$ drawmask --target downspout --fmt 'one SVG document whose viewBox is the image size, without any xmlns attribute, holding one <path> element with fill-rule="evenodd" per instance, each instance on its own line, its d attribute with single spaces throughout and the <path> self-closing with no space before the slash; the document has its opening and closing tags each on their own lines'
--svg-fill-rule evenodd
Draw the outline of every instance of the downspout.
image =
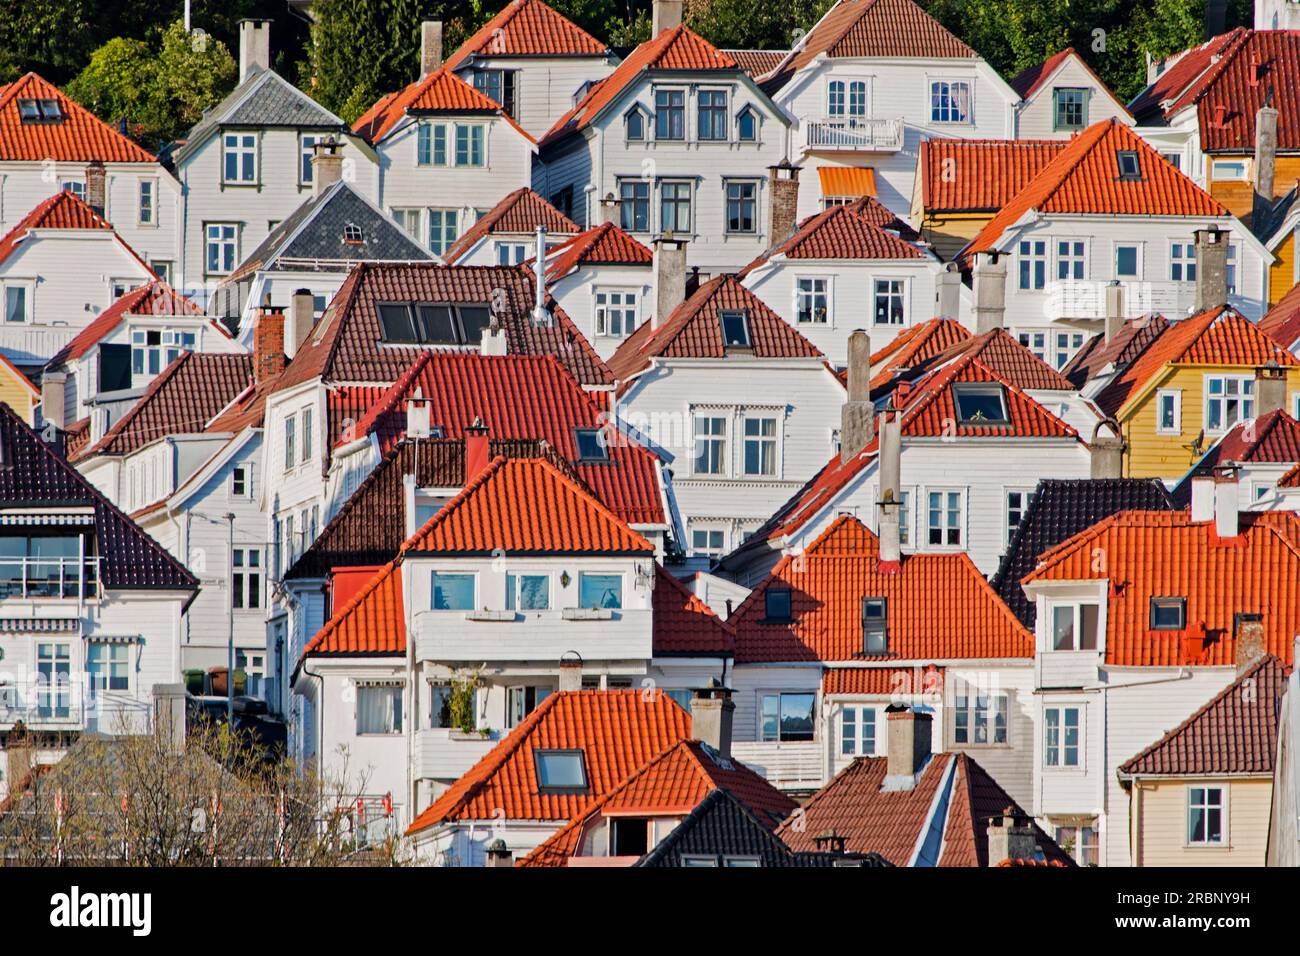
<svg viewBox="0 0 1300 956">
<path fill-rule="evenodd" d="M 319 701 L 317 705 L 317 735 L 318 739 L 317 762 L 318 804 L 323 806 L 324 800 L 324 764 L 323 755 L 324 733 L 324 679 L 322 675 L 311 672 L 306 665 L 305 656 L 299 666 L 299 670 L 305 675 L 314 679 L 318 682 L 319 694 Z"/>
</svg>

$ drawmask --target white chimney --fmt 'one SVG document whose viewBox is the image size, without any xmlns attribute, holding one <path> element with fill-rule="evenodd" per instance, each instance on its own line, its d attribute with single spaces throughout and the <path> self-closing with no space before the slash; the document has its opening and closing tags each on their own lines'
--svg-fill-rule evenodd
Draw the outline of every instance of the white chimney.
<svg viewBox="0 0 1300 956">
<path fill-rule="evenodd" d="M 936 276 L 936 317 L 954 320 L 960 319 L 960 299 L 961 279 L 960 274 L 951 266 L 946 268 Z"/>
<path fill-rule="evenodd" d="M 550 326 L 552 317 L 545 307 L 546 289 L 545 269 L 546 235 L 545 227 L 539 224 L 536 229 L 534 272 L 535 272 L 535 298 L 534 307 L 532 312 L 533 320 L 536 324 Z"/>
<path fill-rule="evenodd" d="M 1238 482 L 1235 469 L 1215 476 L 1214 487 L 1214 513 L 1216 537 L 1229 539 L 1237 537 L 1239 533 L 1239 493 Z"/>
<path fill-rule="evenodd" d="M 652 0 L 652 38 L 657 36 L 663 31 L 679 26 L 683 20 L 683 14 L 684 0 Z"/>
<path fill-rule="evenodd" d="M 291 296 L 290 315 L 285 334 L 284 351 L 286 356 L 292 359 L 298 349 L 310 336 L 315 320 L 315 304 L 314 296 L 310 289 L 300 288 Z"/>
<path fill-rule="evenodd" d="M 187 733 L 187 704 L 188 694 L 184 684 L 154 684 L 152 688 L 153 706 L 153 727 L 156 737 L 168 753 L 179 754 L 184 752 Z"/>
<path fill-rule="evenodd" d="M 1006 257 L 992 252 L 976 253 L 973 271 L 973 281 L 975 331 L 977 335 L 1004 326 L 1005 312 L 1007 269 Z"/>
<path fill-rule="evenodd" d="M 573 657 L 565 656 L 559 661 L 558 690 L 563 692 L 582 691 L 583 663 L 580 657 Z"/>
<path fill-rule="evenodd" d="M 651 318 L 653 328 L 659 328 L 680 304 L 685 301 L 686 277 L 686 242 L 673 238 L 671 233 L 655 238 L 653 245 L 655 280 L 655 309 Z"/>
<path fill-rule="evenodd" d="M 1208 474 L 1192 476 L 1191 482 L 1191 508 L 1190 515 L 1193 522 L 1207 522 L 1213 520 L 1215 513 L 1215 482 L 1213 476 Z"/>
<path fill-rule="evenodd" d="M 245 19 L 239 22 L 239 79 L 241 83 L 255 72 L 269 70 L 270 66 L 270 20 Z"/>
<path fill-rule="evenodd" d="M 443 25 L 441 21 L 424 21 L 421 25 L 421 55 L 420 78 L 422 80 L 442 66 L 443 58 Z"/>
<path fill-rule="evenodd" d="M 1124 325 L 1124 286 L 1116 279 L 1107 285 L 1105 291 L 1105 311 L 1104 340 L 1108 344 L 1114 341 Z"/>
</svg>

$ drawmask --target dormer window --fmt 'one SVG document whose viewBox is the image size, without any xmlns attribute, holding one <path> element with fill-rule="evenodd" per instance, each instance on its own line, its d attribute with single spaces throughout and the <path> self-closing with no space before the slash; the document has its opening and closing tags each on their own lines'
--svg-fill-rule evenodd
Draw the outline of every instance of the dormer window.
<svg viewBox="0 0 1300 956">
<path fill-rule="evenodd" d="M 1140 180 L 1142 176 L 1139 155 L 1137 151 L 1129 150 L 1119 150 L 1117 154 L 1118 173 L 1121 180 Z"/>
<path fill-rule="evenodd" d="M 779 588 L 769 587 L 765 592 L 765 617 L 763 623 L 784 624 L 792 623 L 792 591 L 788 588 Z"/>
<path fill-rule="evenodd" d="M 753 108 L 746 106 L 737 114 L 737 138 L 742 142 L 756 142 L 759 125 L 759 117 Z"/>
<path fill-rule="evenodd" d="M 24 98 L 17 100 L 21 123 L 59 123 L 65 118 L 58 100 L 49 98 L 39 99 Z"/>
<path fill-rule="evenodd" d="M 381 303 L 377 308 L 384 343 L 395 344 L 477 346 L 481 343 L 482 331 L 490 324 L 491 308 L 486 304 Z"/>
<path fill-rule="evenodd" d="M 351 223 L 344 225 L 343 234 L 343 241 L 348 244 L 360 244 L 364 242 L 364 236 L 361 228 Z"/>
<path fill-rule="evenodd" d="M 578 749 L 553 749 L 547 750 L 537 749 L 533 751 L 538 789 L 544 792 L 582 792 L 588 789 L 583 752 Z"/>
<path fill-rule="evenodd" d="M 1151 630 L 1183 630 L 1186 626 L 1186 597 L 1161 596 L 1150 598 L 1150 621 L 1149 625 Z"/>
<path fill-rule="evenodd" d="M 749 348 L 751 344 L 750 339 L 747 313 L 743 311 L 722 311 L 720 318 L 724 342 L 724 346 L 728 348 Z"/>
<path fill-rule="evenodd" d="M 976 425 L 1008 425 L 1009 421 L 1005 392 L 1001 385 L 981 383 L 977 384 L 954 384 L 953 389 L 954 400 L 959 424 Z"/>
<path fill-rule="evenodd" d="M 883 597 L 863 597 L 862 603 L 863 650 L 865 654 L 872 655 L 887 653 L 888 634 L 887 617 L 887 599 Z"/>
<path fill-rule="evenodd" d="M 607 442 L 603 430 L 596 428 L 580 428 L 575 431 L 579 460 L 584 463 L 593 462 L 604 462 L 609 460 Z"/>
</svg>

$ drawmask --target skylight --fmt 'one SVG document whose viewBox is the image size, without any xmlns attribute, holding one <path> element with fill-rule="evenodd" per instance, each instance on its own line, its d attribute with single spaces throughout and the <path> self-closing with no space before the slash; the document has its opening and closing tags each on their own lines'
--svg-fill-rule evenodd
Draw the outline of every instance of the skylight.
<svg viewBox="0 0 1300 956">
<path fill-rule="evenodd" d="M 584 791 L 588 786 L 582 751 L 577 749 L 567 750 L 548 750 L 536 749 L 534 753 L 538 789 L 544 791 Z"/>
<path fill-rule="evenodd" d="M 593 428 L 580 428 L 575 430 L 579 459 L 584 462 L 601 461 L 608 461 L 608 449 L 605 437 L 601 429 Z"/>
<path fill-rule="evenodd" d="M 1136 151 L 1128 150 L 1119 150 L 1117 156 L 1119 178 L 1123 180 L 1136 180 L 1141 178 L 1140 158 Z"/>
<path fill-rule="evenodd" d="M 746 313 L 742 311 L 723 311 L 720 318 L 725 346 L 746 348 L 750 346 L 750 341 L 747 317 Z"/>
<path fill-rule="evenodd" d="M 377 308 L 384 343 L 400 344 L 478 346 L 481 342 L 482 332 L 490 323 L 490 307 L 485 304 L 380 303 Z"/>
<path fill-rule="evenodd" d="M 957 384 L 952 386 L 959 424 L 983 424 L 1002 425 L 1009 424 L 1005 393 L 999 384 Z"/>
<path fill-rule="evenodd" d="M 61 122 L 64 117 L 58 100 L 50 98 L 42 99 L 23 98 L 18 100 L 20 118 L 23 123 L 54 123 Z"/>
</svg>

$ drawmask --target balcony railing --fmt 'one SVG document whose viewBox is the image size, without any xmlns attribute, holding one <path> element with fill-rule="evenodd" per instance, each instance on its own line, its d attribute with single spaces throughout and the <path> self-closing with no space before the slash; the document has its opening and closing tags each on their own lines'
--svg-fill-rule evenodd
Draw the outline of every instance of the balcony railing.
<svg viewBox="0 0 1300 956">
<path fill-rule="evenodd" d="M 839 150 L 881 152 L 896 152 L 902 148 L 904 140 L 904 125 L 901 118 L 875 118 L 853 117 L 804 122 L 806 148 L 812 150 Z"/>
<path fill-rule="evenodd" d="M 0 728 L 10 728 L 20 721 L 30 729 L 59 728 L 78 728 L 84 725 L 86 712 L 78 689 L 68 684 L 51 686 L 38 685 L 23 689 L 10 685 L 0 686 Z"/>
<path fill-rule="evenodd" d="M 799 791 L 819 789 L 826 781 L 826 774 L 823 762 L 824 745 L 818 741 L 778 742 L 756 741 L 734 741 L 731 754 L 778 789 Z"/>
<path fill-rule="evenodd" d="M 415 776 L 419 779 L 446 780 L 458 780 L 499 742 L 499 734 L 482 735 L 468 734 L 448 728 L 419 729 L 416 733 Z"/>
<path fill-rule="evenodd" d="M 98 557 L 73 557 L 50 557 L 0 558 L 0 599 L 11 598 L 33 599 L 38 598 L 58 598 L 65 599 L 90 598 L 98 596 Z"/>
</svg>

